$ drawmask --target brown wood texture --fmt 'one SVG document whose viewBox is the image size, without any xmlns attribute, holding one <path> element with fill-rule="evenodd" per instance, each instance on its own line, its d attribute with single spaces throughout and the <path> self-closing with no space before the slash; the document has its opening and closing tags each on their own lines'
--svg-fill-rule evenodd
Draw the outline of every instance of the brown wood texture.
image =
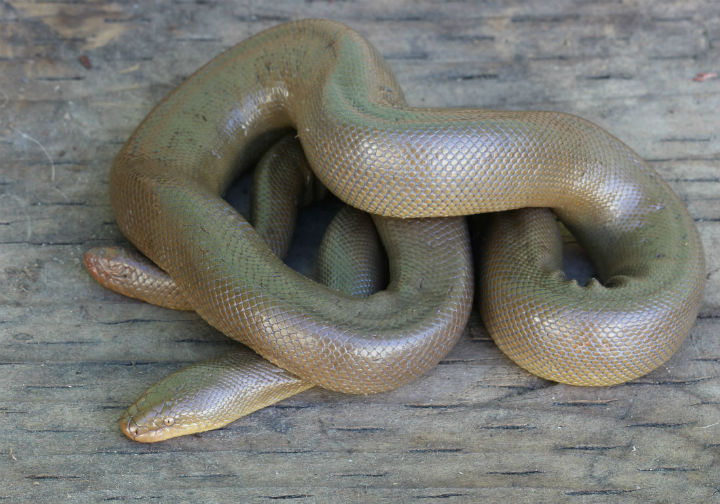
<svg viewBox="0 0 720 504">
<path fill-rule="evenodd" d="M 418 1 L 301 1 L 46 2 L 0 0 L 0 416 L 0 501 L 5 502 L 412 502 L 427 503 L 486 502 L 720 502 L 720 78 L 693 79 L 697 74 L 720 72 L 720 6 L 715 0 L 537 1 L 440 2 Z M 681 350 L 666 364 L 646 377 L 612 388 L 573 388 L 534 378 L 511 363 L 494 346 L 475 316 L 461 342 L 435 370 L 417 381 L 389 394 L 353 397 L 314 389 L 240 420 L 225 429 L 151 445 L 136 444 L 123 437 L 115 424 L 122 411 L 148 386 L 182 365 L 224 352 L 233 344 L 193 314 L 169 311 L 124 298 L 97 286 L 81 267 L 82 252 L 94 245 L 123 243 L 108 202 L 108 171 L 115 152 L 155 103 L 210 57 L 268 26 L 303 17 L 326 17 L 344 21 L 368 37 L 388 60 L 413 105 L 562 110 L 580 115 L 604 126 L 643 155 L 685 201 L 700 230 L 707 254 L 707 290 L 699 319 Z"/>
</svg>

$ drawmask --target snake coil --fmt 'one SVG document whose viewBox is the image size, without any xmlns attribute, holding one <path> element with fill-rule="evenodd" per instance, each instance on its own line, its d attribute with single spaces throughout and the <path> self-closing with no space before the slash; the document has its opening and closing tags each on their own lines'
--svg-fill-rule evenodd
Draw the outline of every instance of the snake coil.
<svg viewBox="0 0 720 504">
<path fill-rule="evenodd" d="M 430 369 L 453 346 L 467 321 L 473 286 L 468 233 L 462 215 L 506 211 L 495 218 L 478 270 L 481 317 L 497 345 L 519 365 L 544 378 L 577 385 L 611 385 L 651 372 L 675 352 L 693 325 L 702 297 L 705 263 L 695 223 L 674 193 L 637 154 L 607 132 L 582 118 L 558 112 L 412 108 L 405 103 L 401 89 L 377 51 L 357 33 L 334 21 L 306 20 L 273 27 L 227 50 L 205 65 L 165 98 L 146 118 L 117 155 L 110 177 L 112 207 L 121 230 L 143 254 L 170 276 L 166 278 L 187 305 L 214 326 L 307 383 L 345 392 L 368 393 L 392 389 Z M 295 129 L 314 176 L 345 203 L 372 214 L 389 261 L 390 280 L 386 289 L 361 299 L 295 274 L 276 257 L 260 235 L 221 198 L 230 183 L 290 127 Z M 600 278 L 582 286 L 563 277 L 556 216 L 574 234 L 593 260 Z M 105 281 L 112 289 L 124 281 L 131 296 L 142 284 L 126 274 L 123 280 Z M 86 260 L 97 278 L 100 269 L 94 255 Z"/>
</svg>

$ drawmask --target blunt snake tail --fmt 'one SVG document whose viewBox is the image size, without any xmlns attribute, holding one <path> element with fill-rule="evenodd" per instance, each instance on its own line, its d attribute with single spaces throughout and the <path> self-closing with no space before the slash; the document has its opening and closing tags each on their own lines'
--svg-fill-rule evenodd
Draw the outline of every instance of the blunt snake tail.
<svg viewBox="0 0 720 504">
<path fill-rule="evenodd" d="M 260 354 L 274 370 L 242 375 L 255 391 L 242 407 L 245 412 L 314 385 L 348 393 L 372 393 L 392 389 L 425 373 L 451 349 L 466 324 L 473 296 L 474 276 L 465 215 L 496 212 L 483 256 L 477 259 L 477 292 L 483 323 L 500 349 L 519 365 L 542 378 L 575 385 L 613 385 L 653 371 L 677 350 L 696 319 L 702 297 L 705 271 L 702 248 L 696 226 L 681 201 L 640 156 L 608 132 L 586 120 L 560 112 L 411 107 L 385 61 L 363 37 L 341 23 L 324 20 L 302 20 L 270 28 L 216 56 L 165 98 L 140 124 L 115 159 L 110 176 L 111 203 L 120 229 L 146 258 L 91 251 L 85 258 L 90 271 L 106 286 L 157 304 L 194 310 L 211 325 Z M 302 276 L 285 265 L 260 233 L 221 198 L 241 170 L 249 168 L 291 128 L 296 132 L 308 164 L 284 175 L 297 190 L 272 185 L 258 190 L 258 199 L 299 201 L 312 176 L 347 204 L 370 214 L 388 259 L 389 280 L 383 291 L 361 296 Z M 153 441 L 222 425 L 237 417 L 237 405 L 223 411 L 217 394 L 192 393 L 167 399 L 199 374 L 190 374 L 152 392 L 153 400 L 132 407 L 124 418 L 126 434 L 140 441 Z M 583 287 L 563 276 L 556 217 L 577 237 L 598 270 L 598 279 Z M 243 372 L 244 359 L 230 359 L 205 385 L 219 385 L 226 370 Z M 329 268 L 353 270 L 353 254 L 346 253 Z M 327 240 L 328 246 L 363 247 L 356 240 Z M 276 393 L 278 374 L 290 384 L 283 394 Z M 217 412 L 211 423 L 196 417 L 204 410 Z"/>
</svg>

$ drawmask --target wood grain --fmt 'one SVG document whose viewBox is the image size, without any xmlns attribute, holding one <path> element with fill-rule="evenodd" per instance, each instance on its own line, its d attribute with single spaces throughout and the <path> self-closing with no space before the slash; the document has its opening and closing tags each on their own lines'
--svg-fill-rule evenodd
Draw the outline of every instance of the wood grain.
<svg viewBox="0 0 720 504">
<path fill-rule="evenodd" d="M 720 78 L 694 82 L 697 73 L 720 72 L 720 7 L 714 0 L 603 2 L 560 0 L 553 2 L 306 1 L 45 2 L 0 0 L 0 299 L 0 501 L 15 502 L 228 502 L 519 502 L 720 502 L 720 191 Z M 461 342 L 437 368 L 418 381 L 385 395 L 352 397 L 315 389 L 233 423 L 226 429 L 149 446 L 128 442 L 115 426 L 120 413 L 144 388 L 182 365 L 226 351 L 233 344 L 192 314 L 160 309 L 120 297 L 95 285 L 81 267 L 82 253 L 92 245 L 125 242 L 114 223 L 107 196 L 108 169 L 117 150 L 150 108 L 194 69 L 225 48 L 273 24 L 302 17 L 327 17 L 345 22 L 367 36 L 387 58 L 413 105 L 559 110 L 579 114 L 607 128 L 647 158 L 686 203 L 701 232 L 707 256 L 708 283 L 701 315 L 683 347 L 667 364 L 646 377 L 613 388 L 574 388 L 537 379 L 516 367 L 496 349 L 475 316 Z M 295 262 L 302 265 L 309 261 L 301 244 Z"/>
</svg>

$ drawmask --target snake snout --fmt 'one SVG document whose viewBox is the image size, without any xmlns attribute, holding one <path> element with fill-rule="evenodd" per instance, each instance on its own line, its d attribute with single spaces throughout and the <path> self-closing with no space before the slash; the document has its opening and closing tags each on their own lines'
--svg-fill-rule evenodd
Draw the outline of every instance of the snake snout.
<svg viewBox="0 0 720 504">
<path fill-rule="evenodd" d="M 86 269 L 97 282 L 106 287 L 110 288 L 112 284 L 117 282 L 116 278 L 122 278 L 128 276 L 127 255 L 120 247 L 94 247 L 84 254 L 83 261 Z"/>
<path fill-rule="evenodd" d="M 135 421 L 132 415 L 126 412 L 119 421 L 120 430 L 129 438 L 136 441 L 139 431 L 140 433 L 140 427 Z"/>
<path fill-rule="evenodd" d="M 102 278 L 100 264 L 102 256 L 103 258 L 104 248 L 97 247 L 87 251 L 84 255 L 83 260 L 86 269 L 95 279 Z"/>
<path fill-rule="evenodd" d="M 175 429 L 170 429 L 175 423 L 175 418 L 167 415 L 160 414 L 159 411 L 153 408 L 145 408 L 146 404 L 143 403 L 144 396 L 139 400 L 140 408 L 136 402 L 126 410 L 119 421 L 119 428 L 128 438 L 134 441 L 145 443 L 150 443 L 160 441 L 180 435 L 178 432 L 183 432 L 182 425 Z"/>
</svg>

